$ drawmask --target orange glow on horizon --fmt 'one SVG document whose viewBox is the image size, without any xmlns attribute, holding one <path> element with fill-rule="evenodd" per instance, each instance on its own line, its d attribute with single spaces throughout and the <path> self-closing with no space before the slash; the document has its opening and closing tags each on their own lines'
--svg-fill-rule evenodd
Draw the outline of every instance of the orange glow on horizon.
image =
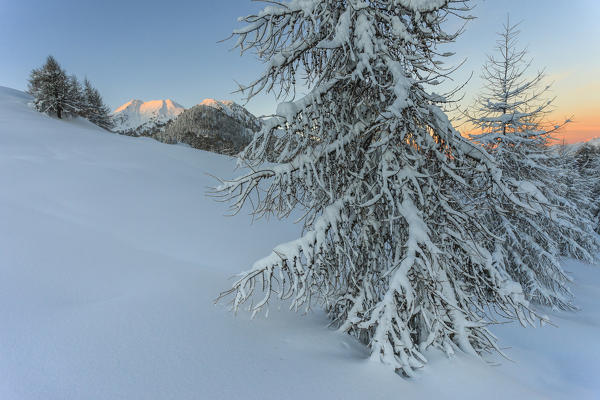
<svg viewBox="0 0 600 400">
<path fill-rule="evenodd" d="M 553 136 L 562 142 L 564 138 L 565 143 L 572 143 L 583 142 L 600 137 L 600 118 L 598 117 L 593 120 L 583 119 L 579 121 L 576 119 L 572 122 L 568 124 Z"/>
<path fill-rule="evenodd" d="M 544 120 L 552 123 L 561 124 L 567 119 L 572 120 L 551 135 L 556 139 L 554 143 L 572 143 L 583 142 L 600 137 L 600 80 L 597 73 L 597 68 L 593 65 L 580 64 L 564 70 L 559 70 L 548 76 L 547 80 L 551 87 L 548 97 L 553 100 L 551 108 L 553 110 L 550 114 L 545 116 Z M 467 124 L 457 127 L 462 135 L 467 137 L 471 133 L 476 133 L 472 126 Z"/>
<path fill-rule="evenodd" d="M 569 144 L 588 141 L 592 139 L 600 137 L 600 116 L 593 118 L 583 118 L 579 119 L 575 118 L 551 136 L 555 139 L 555 143 L 564 143 Z M 478 130 L 462 127 L 459 130 L 461 135 L 468 138 L 470 134 L 478 133 Z"/>
</svg>

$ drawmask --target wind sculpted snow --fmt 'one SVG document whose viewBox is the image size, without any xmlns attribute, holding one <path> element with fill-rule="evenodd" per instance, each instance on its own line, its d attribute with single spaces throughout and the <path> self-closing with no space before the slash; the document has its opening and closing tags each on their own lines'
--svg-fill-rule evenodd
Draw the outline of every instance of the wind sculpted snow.
<svg viewBox="0 0 600 400">
<path fill-rule="evenodd" d="M 112 135 L 83 120 L 58 121 L 29 109 L 27 94 L 0 87 L 0 399 L 251 399 L 388 399 L 400 397 L 414 399 L 590 399 L 599 398 L 600 336 L 600 268 L 568 261 L 562 266 L 574 275 L 576 302 L 583 309 L 576 313 L 549 313 L 557 327 L 527 328 L 508 325 L 493 328 L 512 360 L 487 359 L 501 364 L 495 367 L 461 354 L 450 360 L 440 354 L 428 353 L 429 364 L 413 379 L 405 380 L 368 358 L 368 352 L 346 335 L 327 329 L 327 317 L 318 310 L 300 319 L 284 305 L 250 322 L 246 313 L 234 316 L 212 302 L 222 289 L 229 288 L 228 278 L 268 253 L 277 244 L 298 237 L 300 227 L 274 220 L 253 222 L 248 216 L 223 217 L 227 207 L 205 196 L 206 188 L 217 183 L 208 175 L 229 176 L 236 163 L 233 159 L 181 146 L 169 146 L 150 139 Z"/>
</svg>

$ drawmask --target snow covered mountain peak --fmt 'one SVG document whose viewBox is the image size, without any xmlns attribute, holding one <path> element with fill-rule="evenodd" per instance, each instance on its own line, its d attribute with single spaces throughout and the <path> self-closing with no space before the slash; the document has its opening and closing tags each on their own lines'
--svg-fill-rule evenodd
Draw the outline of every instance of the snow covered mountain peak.
<svg viewBox="0 0 600 400">
<path fill-rule="evenodd" d="M 211 107 L 222 111 L 231 116 L 235 115 L 237 111 L 239 111 L 244 108 L 237 104 L 232 101 L 222 100 L 217 100 L 210 98 L 204 100 L 198 105 Z"/>
<path fill-rule="evenodd" d="M 116 114 L 122 112 L 127 109 L 135 108 L 139 108 L 139 104 L 140 105 L 144 103 L 142 100 L 137 99 L 133 99 L 125 103 L 113 111 L 113 114 Z"/>
<path fill-rule="evenodd" d="M 177 110 L 184 110 L 185 108 L 171 99 L 161 100 L 153 100 L 145 102 L 142 100 L 137 99 L 133 99 L 122 105 L 113 111 L 113 115 L 127 110 L 138 110 L 143 113 L 152 113 L 157 112 L 164 113 L 165 110 L 170 111 L 177 112 Z"/>
<path fill-rule="evenodd" d="M 233 118 L 256 127 L 257 129 L 261 127 L 256 117 L 250 113 L 242 106 L 232 101 L 226 100 L 216 100 L 211 98 L 207 98 L 197 105 L 201 106 L 205 106 L 213 108 L 218 110 Z"/>
<path fill-rule="evenodd" d="M 201 105 L 205 105 L 213 107 L 219 108 L 223 105 L 227 105 L 228 106 L 234 103 L 231 101 L 222 101 L 211 98 L 206 98 L 199 104 Z"/>
<path fill-rule="evenodd" d="M 144 101 L 139 99 L 132 99 L 114 110 L 112 114 L 115 125 L 114 130 L 119 133 L 135 136 L 152 136 L 158 132 L 162 132 L 170 121 L 174 120 L 187 109 L 171 99 L 161 100 Z M 208 98 L 202 101 L 198 106 L 209 108 L 241 122 L 245 126 L 253 131 L 260 129 L 260 121 L 243 107 L 232 101 Z"/>
<path fill-rule="evenodd" d="M 185 110 L 185 108 L 171 99 L 161 100 L 154 100 L 145 102 L 138 99 L 133 99 L 128 102 L 115 109 L 112 114 L 115 124 L 115 130 L 118 132 L 126 132 L 136 130 L 144 130 L 151 129 L 159 125 L 163 125 L 175 118 Z"/>
</svg>

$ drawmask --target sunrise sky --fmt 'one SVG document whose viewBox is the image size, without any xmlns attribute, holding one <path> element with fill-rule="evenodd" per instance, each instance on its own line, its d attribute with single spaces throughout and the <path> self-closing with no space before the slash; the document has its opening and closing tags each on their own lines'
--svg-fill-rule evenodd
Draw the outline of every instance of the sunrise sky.
<svg viewBox="0 0 600 400">
<path fill-rule="evenodd" d="M 240 57 L 238 53 L 230 51 L 232 42 L 219 43 L 238 25 L 236 18 L 259 9 L 261 4 L 249 0 L 199 1 L 147 1 L 0 0 L 0 85 L 24 90 L 30 69 L 41 65 L 48 54 L 53 54 L 66 70 L 81 77 L 88 76 L 101 92 L 112 109 L 133 98 L 148 100 L 170 98 L 187 107 L 197 104 L 205 98 L 229 99 L 243 103 L 241 96 L 233 93 L 237 82 L 248 83 L 261 72 L 261 66 L 254 56 Z M 461 83 L 473 72 L 473 77 L 465 88 L 465 104 L 471 103 L 481 84 L 478 75 L 486 54 L 493 50 L 495 36 L 509 12 L 512 21 L 522 21 L 520 40 L 534 58 L 533 71 L 544 67 L 553 86 L 552 93 L 556 98 L 553 119 L 557 121 L 573 116 L 573 122 L 557 136 L 571 143 L 600 136 L 600 0 L 473 0 L 476 7 L 471 13 L 478 18 L 469 23 L 464 34 L 452 48 L 457 53 L 456 60 L 466 58 L 467 62 L 455 75 L 455 83 Z M 256 115 L 271 114 L 277 102 L 270 94 L 255 99 L 245 106 Z"/>
</svg>

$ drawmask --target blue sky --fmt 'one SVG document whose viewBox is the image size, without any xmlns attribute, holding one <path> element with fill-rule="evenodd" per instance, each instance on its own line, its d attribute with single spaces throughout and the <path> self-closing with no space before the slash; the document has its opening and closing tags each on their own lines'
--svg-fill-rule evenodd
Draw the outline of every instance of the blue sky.
<svg viewBox="0 0 600 400">
<path fill-rule="evenodd" d="M 236 82 L 247 83 L 261 72 L 261 66 L 253 55 L 241 56 L 231 49 L 233 42 L 219 43 L 238 25 L 237 17 L 259 9 L 261 4 L 247 0 L 146 1 L 0 0 L 0 85 L 24 90 L 30 69 L 42 64 L 48 54 L 53 54 L 68 72 L 82 77 L 87 76 L 100 90 L 111 109 L 133 98 L 148 100 L 170 98 L 186 106 L 191 106 L 208 97 L 241 101 L 240 95 L 231 94 L 236 88 Z M 474 71 L 475 77 L 467 87 L 466 99 L 472 98 L 480 83 L 477 76 L 486 53 L 492 50 L 497 32 L 509 12 L 514 21 L 522 21 L 521 43 L 528 46 L 536 67 L 544 67 L 554 82 L 554 93 L 557 97 L 557 112 L 567 115 L 582 113 L 587 115 L 600 107 L 600 95 L 582 93 L 586 87 L 598 85 L 600 81 L 596 75 L 600 67 L 600 0 L 473 0 L 476 7 L 471 13 L 478 18 L 469 23 L 464 34 L 452 48 L 459 58 L 467 58 L 467 62 L 455 76 L 458 83 Z M 257 114 L 272 113 L 276 102 L 272 96 L 266 94 L 247 104 L 249 110 Z"/>
</svg>

